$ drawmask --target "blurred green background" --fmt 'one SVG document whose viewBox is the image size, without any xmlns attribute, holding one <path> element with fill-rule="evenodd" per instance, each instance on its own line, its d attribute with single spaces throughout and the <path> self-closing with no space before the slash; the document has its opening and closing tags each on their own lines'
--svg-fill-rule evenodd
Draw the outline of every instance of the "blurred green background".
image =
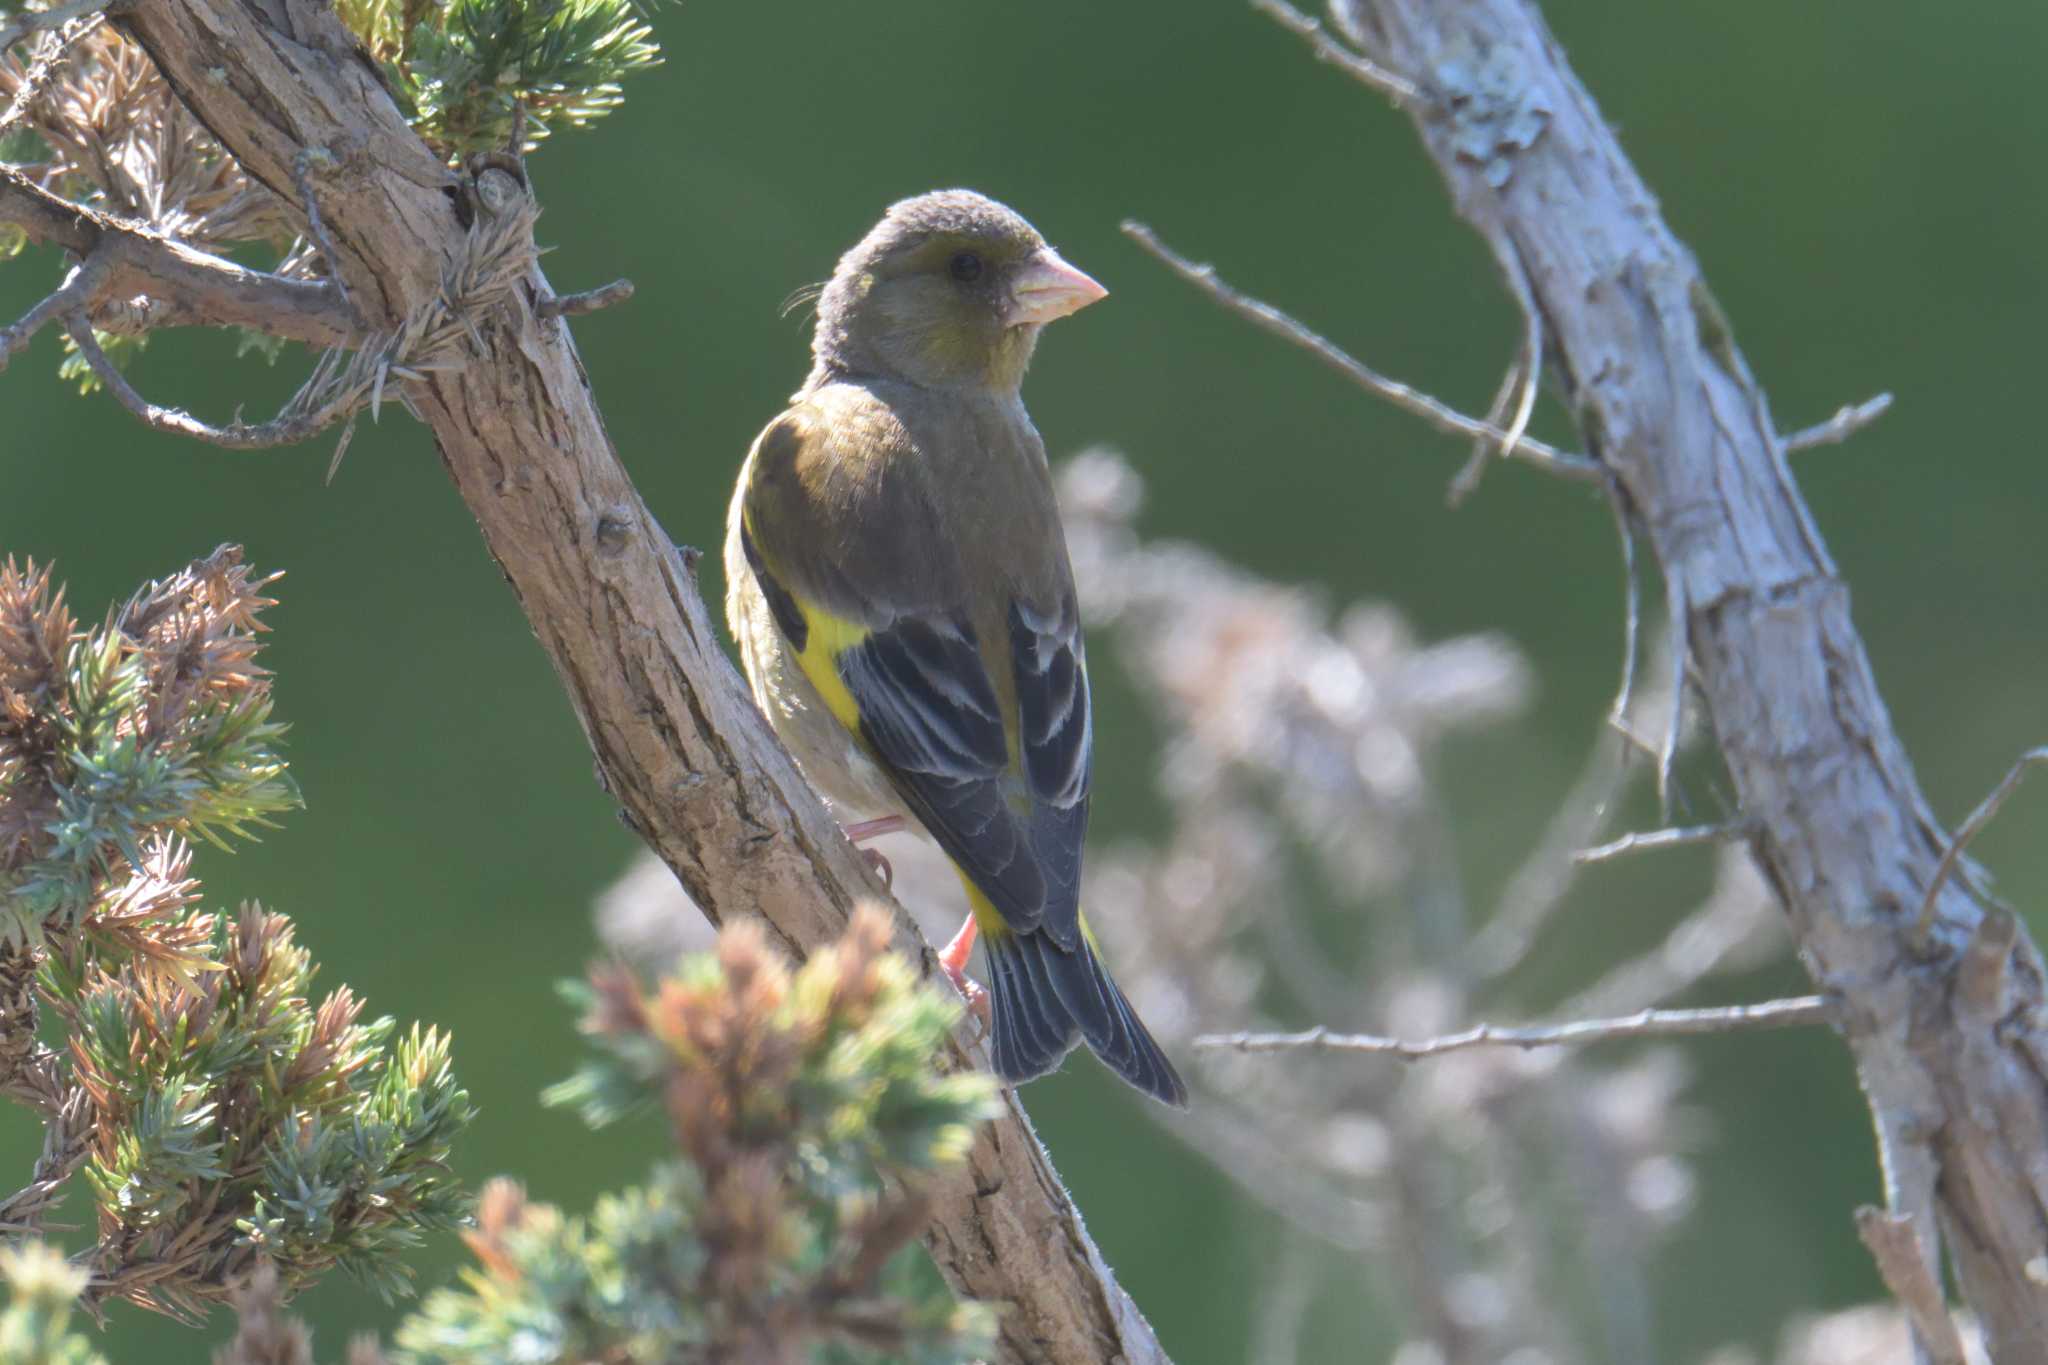
<svg viewBox="0 0 2048 1365">
<path fill-rule="evenodd" d="M 777 309 L 902 194 L 965 183 L 1016 205 L 1114 297 L 1048 337 L 1027 395 L 1055 455 L 1099 441 L 1121 448 L 1149 480 L 1146 533 L 1196 539 L 1266 575 L 1398 602 L 1425 637 L 1498 628 L 1529 651 L 1543 689 L 1528 723 L 1460 740 L 1442 773 L 1476 904 L 1488 904 L 1596 736 L 1618 668 L 1620 583 L 1612 528 L 1598 498 L 1521 470 L 1496 470 L 1465 509 L 1447 513 L 1442 490 L 1464 452 L 1202 301 L 1118 235 L 1130 215 L 1389 371 L 1473 409 L 1484 408 L 1516 336 L 1492 263 L 1453 215 L 1407 124 L 1238 3 L 1153 7 L 1053 0 L 1026 7 L 906 0 L 891 5 L 686 3 L 654 15 L 668 65 L 630 85 L 622 113 L 535 156 L 548 274 L 565 291 L 629 274 L 638 297 L 576 330 L 616 445 L 674 538 L 714 549 L 734 466 L 807 367 L 805 326 Z M 2044 729 L 2039 403 L 2048 108 L 2037 96 L 2048 9 L 2014 0 L 1929 12 L 1895 0 L 1657 5 L 1588 0 L 1550 7 L 1557 33 L 1679 233 L 1696 251 L 1786 429 L 1887 388 L 1895 411 L 1851 445 L 1801 456 L 1796 470 L 1845 574 L 1889 704 L 1938 810 L 1956 819 Z M 55 382 L 56 338 L 47 335 L 0 380 L 0 550 L 54 560 L 85 613 L 228 539 L 286 571 L 269 655 L 307 808 L 257 847 L 197 858 L 213 902 L 258 897 L 294 915 L 327 973 L 383 1011 L 452 1027 L 458 1068 L 483 1111 L 462 1158 L 472 1179 L 507 1170 L 571 1208 L 638 1176 L 659 1141 L 651 1126 L 592 1135 L 535 1096 L 570 1068 L 577 1044 L 549 989 L 593 951 L 588 901 L 631 854 L 555 681 L 422 434 L 401 412 L 361 431 L 335 484 L 322 484 L 330 445 L 241 455 L 147 434 L 103 396 L 82 400 Z M 1824 1035 L 1706 1041 L 1690 1049 L 1708 1111 L 1701 1206 L 1656 1260 L 1657 1338 L 1672 1361 L 1733 1339 L 1763 1345 L 1792 1308 L 1850 1304 L 1878 1292 L 1848 1214 L 1879 1191 L 1847 1054 Z M 1030 1109 L 1106 1253 L 1180 1365 L 1246 1360 L 1250 1288 L 1278 1241 L 1272 1222 L 1156 1131 L 1092 1065 L 1031 1088 Z M 161 336 L 134 372 L 145 393 L 213 417 L 264 413 L 298 382 L 302 355 L 267 370 L 215 336 Z M 1566 933 L 1646 948 L 1707 884 L 1707 854 L 1642 861 L 1581 881 Z M 1303 1358 L 1346 1361 L 1388 1329 L 1372 1273 L 1333 1257 Z M 2019 798 L 1978 847 L 2016 904 L 2037 903 L 2048 875 L 2048 792 Z M 200 1362 L 225 1329 L 190 1335 L 122 1309 L 107 1342 L 119 1361 Z M 1097 837 L 1110 840 L 1157 824 L 1149 763 L 1098 773 Z M 304 1302 L 330 1359 L 347 1329 L 395 1317 L 337 1278 Z M 0 272 L 0 316 L 15 316 L 55 280 L 55 260 L 35 252 Z M 14 1112 L 0 1113 L 0 1169 L 26 1170 L 36 1133 Z M 419 1259 L 429 1285 L 459 1261 L 452 1237 Z M 1797 989 L 1792 963 L 1730 989 Z"/>
</svg>

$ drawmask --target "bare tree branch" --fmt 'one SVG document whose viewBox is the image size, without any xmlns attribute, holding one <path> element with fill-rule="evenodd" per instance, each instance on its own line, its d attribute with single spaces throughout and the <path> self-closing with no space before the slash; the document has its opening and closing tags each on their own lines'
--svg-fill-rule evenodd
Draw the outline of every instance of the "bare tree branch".
<svg viewBox="0 0 2048 1365">
<path fill-rule="evenodd" d="M 96 258 L 107 267 L 89 311 L 94 325 L 105 331 L 127 332 L 186 325 L 244 325 L 280 338 L 322 347 L 351 345 L 361 336 L 334 286 L 330 282 L 292 279 L 251 269 L 188 247 L 136 224 L 67 201 L 47 191 L 11 167 L 0 165 L 0 220 L 22 228 L 32 241 L 62 246 L 79 259 Z"/>
<path fill-rule="evenodd" d="M 426 371 L 403 388 L 409 406 L 434 433 L 443 461 L 555 668 L 589 740 L 608 795 L 712 919 L 758 913 L 798 956 L 837 939 L 857 898 L 887 896 L 773 737 L 731 667 L 688 568 L 618 465 L 567 328 L 538 318 L 536 301 L 553 295 L 531 252 L 530 217 L 518 288 L 497 308 L 471 316 L 460 364 Z M 320 209 L 350 293 L 369 326 L 390 332 L 431 310 L 474 222 L 512 221 L 526 190 L 502 167 L 461 177 L 440 164 L 412 131 L 350 36 L 323 0 L 140 0 L 118 21 L 147 51 L 180 97 L 253 178 L 290 198 L 299 155 L 321 147 L 337 164 L 323 180 Z M 1116 1284 L 1013 1098 L 957 1171 L 935 1182 L 927 1246 L 957 1293 L 1005 1304 L 998 1355 L 1005 1362 L 1157 1364 L 1166 1358 L 1141 1315 Z M 901 914 L 897 942 L 936 974 L 936 956 Z M 720 508 L 694 508 L 695 524 L 717 526 Z"/>
<path fill-rule="evenodd" d="M 75 43 L 99 25 L 105 17 L 95 5 L 92 12 L 66 23 L 50 43 L 45 44 L 19 82 L 6 109 L 0 112 L 0 133 L 5 133 L 28 112 L 69 58 Z M 0 43 L 0 51 L 10 44 Z"/>
<path fill-rule="evenodd" d="M 1689 674 L 1700 691 L 1740 806 L 1759 821 L 1755 856 L 1785 904 L 1806 965 L 1839 1013 L 1879 1130 L 1924 1135 L 1934 1197 L 1963 1292 L 1983 1322 L 1990 1355 L 2002 1362 L 2048 1362 L 2048 1298 L 2027 1271 L 2048 1241 L 2048 1052 L 2041 956 L 2015 919 L 1989 913 L 1938 872 L 1955 843 L 1942 837 L 1880 698 L 1837 571 L 1792 479 L 1769 407 L 1693 257 L 1673 234 L 1530 0 L 1334 0 L 1339 29 L 1381 68 L 1431 73 L 1430 106 L 1409 109 L 1420 139 L 1445 178 L 1452 203 L 1501 259 L 1516 258 L 1535 289 L 1568 407 L 1591 435 L 1593 454 L 1624 490 L 1669 583 L 1681 688 Z M 1821 429 L 1846 433 L 1861 423 L 1853 415 Z"/>
<path fill-rule="evenodd" d="M 1652 831 L 1629 833 L 1608 843 L 1580 850 L 1573 854 L 1572 861 L 1580 866 L 1606 861 L 1633 853 L 1707 844 L 1735 842 L 1750 837 L 1755 827 L 1745 821 L 1737 823 L 1668 828 Z"/>
<path fill-rule="evenodd" d="M 83 314 L 74 314 L 66 319 L 66 329 L 81 356 L 117 401 L 153 430 L 190 437 L 230 449 L 247 450 L 273 448 L 302 441 L 345 417 L 355 401 L 329 403 L 312 412 L 251 426 L 237 421 L 221 427 L 212 426 L 182 410 L 162 407 L 143 398 L 100 346 Z"/>
<path fill-rule="evenodd" d="M 1252 8 L 1308 42 L 1318 60 L 1331 64 L 1369 88 L 1387 97 L 1398 108 L 1419 101 L 1423 92 L 1413 81 L 1384 68 L 1330 37 L 1319 21 L 1281 0 L 1250 0 Z"/>
<path fill-rule="evenodd" d="M 1598 482 L 1606 477 L 1598 463 L 1526 436 L 1516 439 L 1507 432 L 1457 411 L 1403 383 L 1382 376 L 1302 324 L 1268 304 L 1244 294 L 1222 281 L 1212 266 L 1192 262 L 1164 244 L 1147 225 L 1126 220 L 1122 231 L 1150 254 L 1226 308 L 1254 322 L 1259 327 L 1310 352 L 1327 365 L 1370 392 L 1417 415 L 1445 433 L 1486 441 L 1492 449 L 1575 481 Z"/>
<path fill-rule="evenodd" d="M 1965 1346 L 1936 1279 L 1922 1257 L 1920 1243 L 1909 1218 L 1892 1215 L 1873 1206 L 1857 1209 L 1855 1219 L 1859 1236 L 1874 1257 L 1884 1283 L 1906 1308 L 1917 1344 L 1936 1365 L 1966 1365 Z"/>
<path fill-rule="evenodd" d="M 537 307 L 538 314 L 545 318 L 583 315 L 612 307 L 625 302 L 633 296 L 635 288 L 631 280 L 622 278 L 601 287 L 568 295 L 560 295 L 543 299 Z"/>
<path fill-rule="evenodd" d="M 1412 1061 L 1479 1047 L 1500 1046 L 1527 1049 L 1554 1046 L 1578 1046 L 1616 1040 L 1801 1027 L 1835 1023 L 1839 1014 L 1823 996 L 1808 996 L 1753 1004 L 1690 1009 L 1646 1009 L 1626 1017 L 1578 1020 L 1558 1024 L 1509 1027 L 1483 1023 L 1455 1033 L 1424 1039 L 1402 1039 L 1363 1034 L 1342 1034 L 1316 1028 L 1297 1033 L 1246 1033 L 1198 1036 L 1196 1047 L 1246 1052 L 1315 1051 L 1380 1054 Z"/>
<path fill-rule="evenodd" d="M 8 23 L 0 26 L 0 51 L 35 34 L 61 28 L 78 18 L 97 14 L 108 9 L 112 0 L 66 0 L 44 11 L 20 13 Z"/>
<path fill-rule="evenodd" d="M 1820 446 L 1844 442 L 1884 415 L 1892 405 L 1893 397 L 1890 393 L 1880 393 L 1860 404 L 1845 405 L 1826 421 L 1784 437 L 1784 449 L 1788 454 L 1807 450 Z"/>
<path fill-rule="evenodd" d="M 2039 747 L 2023 753 L 2014 763 L 1996 787 L 1970 813 L 1942 855 L 1931 878 L 1916 921 L 1916 936 L 1924 939 L 1932 926 L 1940 893 L 1969 846 L 1996 816 L 2004 804 L 2016 790 L 2032 767 L 2048 762 L 2048 747 Z"/>
<path fill-rule="evenodd" d="M 111 267 L 103 260 L 89 258 L 85 262 L 73 268 L 59 288 L 34 306 L 13 325 L 0 329 L 0 371 L 4 371 L 14 354 L 27 345 L 41 328 L 68 315 L 83 311 L 88 305 L 92 295 Z"/>
</svg>

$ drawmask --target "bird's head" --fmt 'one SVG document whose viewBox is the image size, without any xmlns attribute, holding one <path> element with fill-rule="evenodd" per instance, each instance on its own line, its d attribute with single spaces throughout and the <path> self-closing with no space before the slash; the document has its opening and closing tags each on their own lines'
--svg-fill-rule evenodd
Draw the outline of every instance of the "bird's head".
<svg viewBox="0 0 2048 1365">
<path fill-rule="evenodd" d="M 1105 296 L 1106 289 L 1064 261 L 1024 219 L 1001 204 L 968 190 L 931 192 L 893 205 L 875 227 L 843 257 L 819 298 L 813 349 L 820 372 L 879 375 L 935 388 L 983 387 L 1012 392 L 1020 385 L 1042 327 Z"/>
</svg>

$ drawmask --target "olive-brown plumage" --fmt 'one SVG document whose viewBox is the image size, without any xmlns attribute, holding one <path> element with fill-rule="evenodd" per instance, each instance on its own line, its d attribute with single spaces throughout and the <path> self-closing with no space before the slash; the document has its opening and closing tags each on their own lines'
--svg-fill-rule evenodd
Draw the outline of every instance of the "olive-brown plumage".
<svg viewBox="0 0 2048 1365">
<path fill-rule="evenodd" d="M 1185 1104 L 1185 1087 L 1098 961 L 1077 903 L 1092 769 L 1092 712 L 1073 584 L 1044 447 L 1018 393 L 1042 326 L 1103 296 L 1102 287 L 1061 260 L 1020 216 L 981 195 L 954 189 L 899 202 L 841 261 L 819 299 L 812 372 L 787 409 L 757 439 L 738 480 L 727 526 L 728 617 L 758 702 L 808 775 L 846 822 L 901 818 L 944 848 L 959 871 L 973 911 L 962 952 L 978 926 L 985 947 L 995 1067 L 1013 1084 L 1047 1072 L 1082 1039 L 1126 1080 L 1169 1104 Z"/>
</svg>

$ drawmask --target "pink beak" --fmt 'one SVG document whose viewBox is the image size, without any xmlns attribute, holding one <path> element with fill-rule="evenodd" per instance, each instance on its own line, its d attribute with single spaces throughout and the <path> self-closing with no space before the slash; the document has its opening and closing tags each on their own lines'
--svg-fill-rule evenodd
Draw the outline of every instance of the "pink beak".
<svg viewBox="0 0 2048 1365">
<path fill-rule="evenodd" d="M 1005 309 L 1005 324 L 1012 326 L 1048 323 L 1071 314 L 1105 297 L 1108 291 L 1091 277 L 1067 263 L 1050 246 L 1039 249 L 1014 275 L 1010 300 Z"/>
</svg>

